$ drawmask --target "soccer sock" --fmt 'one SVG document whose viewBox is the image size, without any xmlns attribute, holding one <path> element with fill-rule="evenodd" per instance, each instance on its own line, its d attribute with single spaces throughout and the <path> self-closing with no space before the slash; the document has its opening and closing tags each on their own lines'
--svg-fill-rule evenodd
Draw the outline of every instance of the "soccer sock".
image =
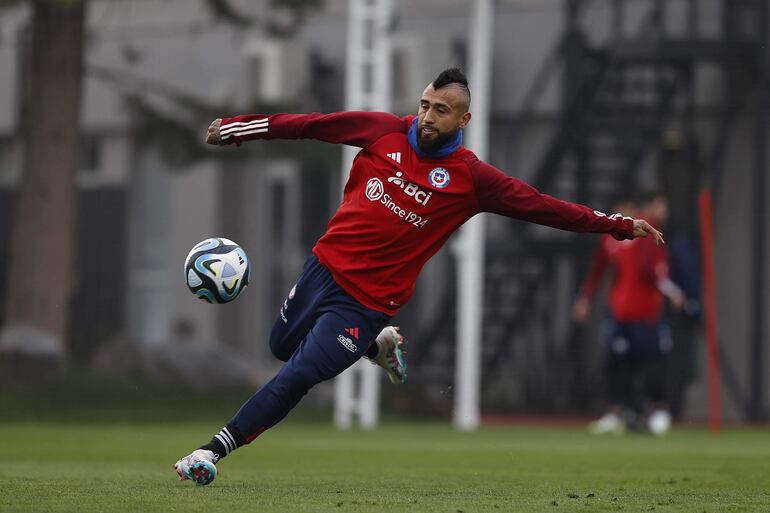
<svg viewBox="0 0 770 513">
<path fill-rule="evenodd" d="M 364 358 L 365 357 L 372 359 L 376 358 L 379 352 L 380 347 L 378 342 L 375 340 L 367 349 L 364 354 Z"/>
<path fill-rule="evenodd" d="M 230 424 L 228 424 L 214 436 L 210 442 L 198 448 L 212 451 L 215 455 L 216 460 L 223 458 L 236 449 L 245 444 L 245 437 L 241 434 L 239 430 Z"/>
</svg>

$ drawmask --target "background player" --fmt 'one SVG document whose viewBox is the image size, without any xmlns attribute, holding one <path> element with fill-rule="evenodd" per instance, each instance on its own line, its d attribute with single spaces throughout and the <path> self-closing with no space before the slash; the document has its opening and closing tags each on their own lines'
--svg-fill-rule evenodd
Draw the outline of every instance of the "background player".
<svg viewBox="0 0 770 513">
<path fill-rule="evenodd" d="M 174 465 L 180 477 L 205 485 L 215 477 L 215 462 L 279 422 L 316 383 L 335 377 L 365 355 L 386 364 L 391 374 L 403 369 L 392 336 L 384 349 L 390 353 L 383 358 L 379 344 L 373 343 L 393 315 L 410 299 L 420 269 L 460 226 L 479 212 L 491 212 L 571 231 L 609 233 L 620 240 L 649 235 L 656 242 L 662 242 L 661 234 L 646 221 L 599 213 L 587 207 L 557 200 L 479 160 L 473 153 L 462 146 L 463 130 L 472 118 L 469 109 L 471 98 L 466 78 L 459 69 L 444 70 L 422 93 L 417 116 L 398 117 L 388 113 L 354 112 L 327 114 L 253 114 L 215 120 L 208 129 L 207 142 L 214 145 L 239 144 L 252 139 L 312 139 L 362 147 L 354 160 L 340 205 L 283 305 L 270 334 L 270 350 L 285 363 L 276 376 L 256 392 L 212 440 Z"/>
<path fill-rule="evenodd" d="M 663 296 L 667 297 L 675 308 L 681 308 L 685 299 L 684 294 L 669 278 L 668 254 L 665 248 L 644 240 L 616 241 L 604 238 L 595 252 L 589 272 L 573 309 L 573 318 L 582 323 L 590 313 L 590 306 L 604 274 L 611 270 L 613 279 L 609 294 L 609 314 L 605 322 L 607 356 L 605 361 L 608 406 L 603 416 L 588 427 L 594 434 L 623 433 L 629 421 L 634 424 L 645 409 L 644 401 L 650 401 L 651 412 L 647 418 L 647 429 L 656 434 L 664 434 L 670 428 L 671 418 L 666 405 L 666 355 L 670 352 L 672 343 L 669 329 L 664 317 Z M 639 197 L 640 212 L 657 227 L 664 225 L 668 216 L 667 204 L 662 194 L 648 193 Z"/>
</svg>

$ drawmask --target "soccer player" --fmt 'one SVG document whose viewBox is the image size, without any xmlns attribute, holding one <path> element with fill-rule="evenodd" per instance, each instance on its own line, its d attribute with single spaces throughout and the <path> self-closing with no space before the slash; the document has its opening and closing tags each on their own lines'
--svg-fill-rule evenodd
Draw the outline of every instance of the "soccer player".
<svg viewBox="0 0 770 513">
<path fill-rule="evenodd" d="M 664 247 L 653 244 L 648 240 L 617 241 L 605 239 L 601 241 L 573 311 L 573 317 L 580 323 L 587 318 L 591 304 L 604 274 L 610 269 L 614 272 L 609 294 L 609 314 L 605 322 L 607 342 L 606 353 L 607 390 L 608 406 L 603 416 L 589 425 L 589 430 L 595 434 L 615 433 L 620 434 L 626 431 L 626 417 L 634 417 L 643 411 L 642 399 L 652 401 L 652 411 L 647 420 L 647 430 L 656 435 L 666 434 L 672 423 L 666 403 L 666 356 L 671 349 L 671 338 L 663 313 L 663 297 L 668 298 L 676 310 L 682 308 L 685 298 L 683 292 L 669 277 L 668 254 Z M 643 214 L 654 226 L 662 226 L 669 216 L 665 197 L 656 193 L 643 194 L 639 205 Z M 641 384 L 641 393 L 636 392 Z"/>
<path fill-rule="evenodd" d="M 270 347 L 275 356 L 286 362 L 274 378 L 259 389 L 209 442 L 174 464 L 181 479 L 190 479 L 199 484 L 208 484 L 216 474 L 215 463 L 279 422 L 315 384 L 333 378 L 364 356 L 384 367 L 393 381 L 400 382 L 406 377 L 406 366 L 399 348 L 400 336 L 387 322 L 410 299 L 420 269 L 461 225 L 479 212 L 491 212 L 570 231 L 608 233 L 621 240 L 650 235 L 659 243 L 662 235 L 644 220 L 605 215 L 583 206 L 555 199 L 481 161 L 462 145 L 463 131 L 471 119 L 471 97 L 466 78 L 458 68 L 446 69 L 423 91 L 416 116 L 398 117 L 389 113 L 361 112 L 255 115 L 244 115 L 214 120 L 208 129 L 206 142 L 215 145 L 239 144 L 255 139 L 312 139 L 361 147 L 351 167 L 341 204 L 313 250 L 297 282 L 282 305 L 270 335 Z"/>
</svg>

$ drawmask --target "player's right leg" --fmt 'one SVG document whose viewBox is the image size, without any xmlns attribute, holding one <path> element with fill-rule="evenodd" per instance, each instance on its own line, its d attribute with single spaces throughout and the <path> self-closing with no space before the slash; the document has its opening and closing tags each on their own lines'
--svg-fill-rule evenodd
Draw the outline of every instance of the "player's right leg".
<svg viewBox="0 0 770 513">
<path fill-rule="evenodd" d="M 628 343 L 624 325 L 611 318 L 607 318 L 604 327 L 607 345 L 604 366 L 606 381 L 608 406 L 602 416 L 589 424 L 588 429 L 593 434 L 623 434 L 626 430 L 627 426 L 625 409 L 630 405 L 631 398 L 632 382 L 630 378 L 628 355 Z"/>
<path fill-rule="evenodd" d="M 292 288 L 282 305 L 273 325 L 270 336 L 270 348 L 274 355 L 284 362 L 289 360 L 318 318 L 319 307 L 328 293 L 334 294 L 337 285 L 328 277 L 328 271 L 319 264 L 315 257 L 311 257 L 306 264 L 298 281 Z M 382 367 L 393 384 L 405 383 L 407 375 L 407 367 L 405 353 L 406 340 L 399 332 L 399 327 L 385 326 L 363 355 L 373 363 Z"/>
<path fill-rule="evenodd" d="M 252 396 L 240 409 L 228 424 L 238 433 L 242 433 L 247 443 L 282 420 L 310 389 L 317 384 L 335 377 L 361 358 L 369 345 L 368 341 L 374 339 L 388 319 L 387 315 L 366 308 L 357 304 L 351 308 L 350 303 L 340 302 L 330 306 L 327 302 L 322 308 L 317 320 L 290 359 L 280 370 L 277 375 Z M 355 336 L 347 330 L 351 327 L 357 328 Z M 347 295 L 349 302 L 355 301 Z"/>
<path fill-rule="evenodd" d="M 379 334 L 364 356 L 374 364 L 378 365 L 385 370 L 390 380 L 394 384 L 400 384 L 405 382 L 407 378 L 407 366 L 404 349 L 406 344 L 406 339 L 400 333 L 398 327 L 392 326 L 386 326 Z"/>
<path fill-rule="evenodd" d="M 289 360 L 319 317 L 319 305 L 325 296 L 333 292 L 336 286 L 328 271 L 320 265 L 316 257 L 311 256 L 306 262 L 297 282 L 291 289 L 281 306 L 270 333 L 269 345 L 272 353 L 280 360 L 285 362 Z"/>
<path fill-rule="evenodd" d="M 619 435 L 625 433 L 627 427 L 624 409 L 628 405 L 630 390 L 630 385 L 627 356 L 608 349 L 605 362 L 606 369 L 608 406 L 602 416 L 589 424 L 588 431 L 595 435 L 610 434 Z"/>
</svg>

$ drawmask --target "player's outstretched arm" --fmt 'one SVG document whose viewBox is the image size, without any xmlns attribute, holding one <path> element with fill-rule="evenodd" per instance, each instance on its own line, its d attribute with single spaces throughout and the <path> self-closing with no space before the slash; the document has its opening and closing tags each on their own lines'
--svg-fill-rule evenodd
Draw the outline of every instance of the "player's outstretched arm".
<svg viewBox="0 0 770 513">
<path fill-rule="evenodd" d="M 634 238 L 641 237 L 647 237 L 648 235 L 652 235 L 657 245 L 665 244 L 662 233 L 653 227 L 646 221 L 643 219 L 635 219 L 633 224 L 634 230 Z"/>
<path fill-rule="evenodd" d="M 232 144 L 239 145 L 244 142 L 257 139 L 313 139 L 336 144 L 345 144 L 365 148 L 384 135 L 393 132 L 405 132 L 408 128 L 405 120 L 392 114 L 379 112 L 343 112 L 327 114 L 314 113 L 308 114 L 250 114 L 216 119 L 209 126 L 206 137 L 206 143 L 220 146 Z"/>
<path fill-rule="evenodd" d="M 557 199 L 542 193 L 527 183 L 505 174 L 492 166 L 476 159 L 469 162 L 472 172 L 479 210 L 483 212 L 491 212 L 522 220 L 569 231 L 580 232 L 608 233 L 618 240 L 631 239 L 636 236 L 634 219 L 618 214 L 608 215 L 585 206 Z M 641 224 L 639 230 L 646 230 Z"/>
</svg>

